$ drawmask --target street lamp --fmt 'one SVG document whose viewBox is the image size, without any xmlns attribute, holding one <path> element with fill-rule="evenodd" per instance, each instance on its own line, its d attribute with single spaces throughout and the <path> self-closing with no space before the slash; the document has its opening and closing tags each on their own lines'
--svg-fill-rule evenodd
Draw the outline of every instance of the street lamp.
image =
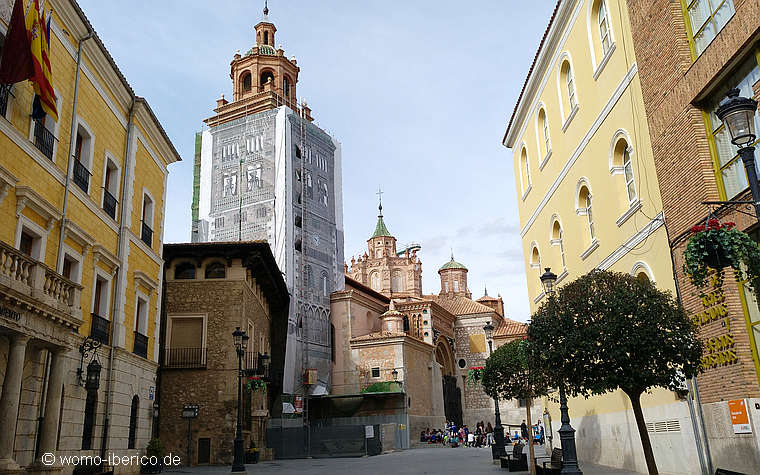
<svg viewBox="0 0 760 475">
<path fill-rule="evenodd" d="M 245 331 L 241 331 L 240 327 L 236 327 L 236 330 L 232 333 L 234 345 L 238 359 L 238 368 L 237 377 L 238 381 L 237 422 L 236 436 L 234 440 L 234 457 L 231 472 L 245 472 L 246 470 L 244 463 L 244 443 L 242 433 L 242 413 L 241 409 L 242 395 L 242 360 L 245 354 L 249 338 Z"/>
<path fill-rule="evenodd" d="M 752 197 L 752 203 L 755 209 L 757 218 L 760 223 L 760 188 L 755 165 L 754 154 L 755 147 L 751 145 L 756 139 L 754 121 L 758 103 L 752 99 L 739 96 L 740 91 L 737 87 L 728 91 L 727 98 L 717 109 L 715 113 L 728 130 L 731 137 L 731 142 L 739 148 L 738 152 L 744 165 L 748 179 Z"/>
<path fill-rule="evenodd" d="M 499 460 L 501 456 L 506 456 L 504 434 L 504 429 L 501 423 L 498 398 L 494 396 L 495 414 L 494 441 L 494 445 L 492 445 L 492 456 L 493 460 Z M 489 347 L 489 357 L 493 352 L 493 332 L 495 328 L 489 320 L 483 328 Z"/>
<path fill-rule="evenodd" d="M 562 449 L 562 457 L 563 463 L 560 473 L 563 475 L 583 475 L 578 465 L 577 453 L 574 435 L 575 431 L 570 424 L 564 380 L 559 385 L 561 420 L 562 424 L 559 431 Z M 548 266 L 540 277 L 541 282 L 545 292 L 549 299 L 553 298 L 555 294 L 555 286 L 557 277 Z"/>
</svg>

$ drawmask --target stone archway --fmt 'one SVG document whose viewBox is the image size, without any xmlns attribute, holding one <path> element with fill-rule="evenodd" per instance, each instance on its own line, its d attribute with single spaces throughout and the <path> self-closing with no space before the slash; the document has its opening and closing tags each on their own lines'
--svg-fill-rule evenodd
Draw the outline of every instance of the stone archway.
<svg viewBox="0 0 760 475">
<path fill-rule="evenodd" d="M 462 426 L 462 420 L 461 389 L 457 386 L 457 382 L 455 370 L 455 362 L 452 349 L 448 341 L 441 336 L 437 341 L 435 353 L 436 362 L 441 366 L 444 409 L 446 420 L 455 422 L 457 426 Z"/>
</svg>

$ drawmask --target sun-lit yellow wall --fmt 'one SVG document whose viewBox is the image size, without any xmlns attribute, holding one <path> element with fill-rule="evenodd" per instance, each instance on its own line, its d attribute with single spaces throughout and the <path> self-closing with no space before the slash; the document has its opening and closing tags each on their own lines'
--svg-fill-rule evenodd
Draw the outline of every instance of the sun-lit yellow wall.
<svg viewBox="0 0 760 475">
<path fill-rule="evenodd" d="M 604 64 L 598 37 L 597 2 L 571 1 L 564 23 L 556 25 L 544 44 L 548 67 L 541 69 L 538 63 L 533 72 L 536 89 L 528 87 L 515 116 L 504 142 L 512 151 L 526 275 L 531 311 L 535 310 L 545 299 L 539 277 L 547 266 L 560 276 L 559 285 L 569 282 L 597 267 L 638 275 L 643 272 L 662 289 L 675 291 L 670 253 L 665 228 L 657 218 L 662 208 L 625 0 L 605 0 L 614 44 Z M 626 410 L 631 407 L 625 395 L 619 391 L 604 396 L 573 399 L 568 403 L 577 416 Z M 632 149 L 631 160 L 637 199 L 629 203 L 624 173 L 611 162 L 614 144 L 622 136 Z M 560 68 L 566 57 L 571 62 L 578 106 L 572 118 L 569 111 L 566 83 L 562 80 Z M 590 187 L 596 243 L 591 240 L 584 203 L 577 203 L 580 182 Z M 675 393 L 659 389 L 641 398 L 644 407 L 675 402 Z M 546 158 L 542 129 L 538 116 L 541 106 L 546 112 L 552 153 Z M 565 265 L 561 262 L 560 245 L 551 233 L 555 218 L 561 223 Z M 523 150 L 527 151 L 530 187 L 521 160 Z M 560 416 L 554 405 L 548 404 L 553 420 Z M 538 249 L 540 264 L 535 258 L 534 247 Z"/>
<path fill-rule="evenodd" d="M 89 188 L 86 194 L 71 180 L 66 219 L 84 231 L 91 241 L 84 246 L 68 235 L 64 245 L 81 257 L 81 304 L 83 323 L 78 332 L 83 335 L 90 334 L 95 268 L 111 278 L 108 317 L 112 324 L 123 318 L 123 339 L 117 334 L 113 343 L 132 352 L 134 339 L 136 289 L 148 296 L 148 359 L 157 359 L 153 354 L 162 264 L 161 254 L 165 188 L 168 165 L 178 160 L 172 145 L 162 134 L 156 134 L 159 124 L 143 124 L 147 120 L 153 120 L 145 103 L 134 104 L 134 119 L 131 127 L 134 147 L 130 152 L 134 164 L 130 166 L 125 158 L 132 94 L 118 79 L 118 75 L 92 39 L 84 43 L 76 115 L 93 134 Z M 68 2 L 55 2 L 50 56 L 54 87 L 59 97 L 58 122 L 54 127 L 57 142 L 52 162 L 35 147 L 31 117 L 33 90 L 28 81 L 13 85 L 7 116 L 0 118 L 0 167 L 18 179 L 15 187 L 29 186 L 61 214 L 63 209 L 65 176 L 69 151 L 76 70 L 76 34 L 83 26 L 70 24 L 73 12 Z M 119 256 L 119 223 L 123 193 L 122 186 L 125 173 L 129 173 L 126 185 L 132 200 L 127 201 L 130 233 L 123 236 L 128 243 L 121 251 L 129 256 L 118 270 L 100 260 L 96 265 L 94 247 L 101 246 L 113 256 Z M 17 202 L 14 187 L 10 187 L 5 198 L 0 201 L 0 240 L 15 247 L 19 219 L 16 215 Z M 116 219 L 103 212 L 103 190 L 106 155 L 119 166 Z M 143 189 L 149 190 L 154 200 L 153 239 L 150 248 L 140 241 Z M 61 222 L 56 219 L 48 231 L 43 260 L 47 266 L 61 272 L 61 257 L 58 253 Z M 20 214 L 44 229 L 47 221 L 28 206 Z M 134 272 L 143 273 L 157 285 L 151 288 L 135 283 Z M 125 279 L 121 299 L 116 295 L 117 279 Z M 0 21 L 0 29 L 4 34 L 8 27 Z"/>
</svg>

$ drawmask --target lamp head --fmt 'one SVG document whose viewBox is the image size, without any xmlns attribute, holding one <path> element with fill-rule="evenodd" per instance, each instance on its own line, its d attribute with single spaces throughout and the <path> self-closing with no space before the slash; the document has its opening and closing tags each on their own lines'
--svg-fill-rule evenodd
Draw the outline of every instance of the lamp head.
<svg viewBox="0 0 760 475">
<path fill-rule="evenodd" d="M 540 277 L 543 288 L 546 295 L 553 295 L 555 290 L 555 286 L 557 279 L 557 275 L 552 272 L 548 266 Z"/>
<path fill-rule="evenodd" d="M 727 99 L 719 106 L 715 112 L 718 117 L 723 123 L 728 130 L 733 144 L 742 147 L 751 144 L 756 139 L 755 130 L 755 115 L 758 103 L 752 99 L 739 96 L 740 90 L 736 88 L 729 91 L 727 95 Z"/>
</svg>

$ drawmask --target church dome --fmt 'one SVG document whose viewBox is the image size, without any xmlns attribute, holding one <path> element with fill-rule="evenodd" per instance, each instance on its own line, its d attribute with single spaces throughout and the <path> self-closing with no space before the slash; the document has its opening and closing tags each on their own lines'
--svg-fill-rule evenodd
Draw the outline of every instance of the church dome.
<svg viewBox="0 0 760 475">
<path fill-rule="evenodd" d="M 258 45 L 258 53 L 262 55 L 276 56 L 276 52 L 275 50 L 272 46 L 264 44 L 260 44 L 262 45 Z M 246 54 L 246 56 L 249 56 L 253 54 L 253 48 L 251 48 Z"/>
<path fill-rule="evenodd" d="M 454 260 L 453 255 L 452 253 L 451 260 L 439 268 L 439 272 L 444 270 L 455 269 L 459 269 L 468 270 L 464 265 Z"/>
</svg>

